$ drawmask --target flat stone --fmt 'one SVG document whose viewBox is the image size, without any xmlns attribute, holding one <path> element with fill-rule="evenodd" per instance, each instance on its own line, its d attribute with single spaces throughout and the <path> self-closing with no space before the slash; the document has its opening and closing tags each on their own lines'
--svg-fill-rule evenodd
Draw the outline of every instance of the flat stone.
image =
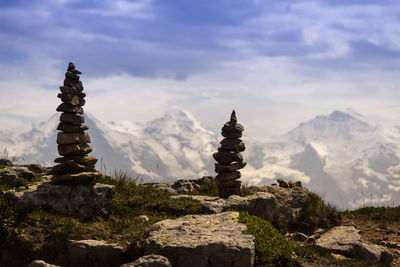
<svg viewBox="0 0 400 267">
<path fill-rule="evenodd" d="M 58 130 L 69 133 L 81 133 L 89 129 L 89 127 L 85 125 L 76 125 L 69 123 L 60 123 L 57 128 L 57 130 Z"/>
<path fill-rule="evenodd" d="M 135 261 L 133 262 L 124 264 L 119 267 L 172 267 L 172 266 L 169 260 L 165 257 L 160 255 L 150 254 L 151 255 L 146 255 L 141 257 Z"/>
<path fill-rule="evenodd" d="M 64 86 L 60 86 L 60 90 L 63 94 L 67 94 L 78 95 L 79 91 L 74 87 Z"/>
<path fill-rule="evenodd" d="M 362 241 L 357 229 L 353 226 L 338 226 L 333 228 L 327 232 L 321 235 L 315 242 L 316 245 L 330 250 L 331 252 L 343 255 L 347 257 L 370 261 L 374 261 L 384 263 L 382 264 L 390 265 L 393 259 L 392 254 L 382 246 L 367 243 Z"/>
<path fill-rule="evenodd" d="M 215 178 L 215 180 L 218 184 L 233 180 L 239 179 L 241 177 L 241 173 L 238 171 L 234 171 L 232 172 L 222 173 L 218 174 Z"/>
<path fill-rule="evenodd" d="M 74 81 L 70 79 L 64 79 L 64 81 L 63 85 L 66 86 L 70 87 L 74 87 L 78 89 L 79 83 L 81 81 Z"/>
<path fill-rule="evenodd" d="M 69 174 L 59 175 L 57 174 L 53 175 L 52 179 L 52 183 L 54 184 L 61 185 L 94 185 L 96 180 L 96 178 L 100 177 L 102 175 L 98 172 L 80 172 L 82 173 Z"/>
<path fill-rule="evenodd" d="M 235 163 L 228 165 L 223 165 L 216 163 L 215 164 L 215 172 L 218 173 L 232 172 L 243 168 L 248 164 L 244 162 L 241 163 Z"/>
<path fill-rule="evenodd" d="M 90 143 L 91 141 L 89 134 L 87 132 L 79 133 L 67 133 L 59 132 L 57 135 L 57 141 L 56 139 L 57 144 L 62 145 L 66 145 L 84 143 Z"/>
<path fill-rule="evenodd" d="M 239 152 L 243 152 L 245 149 L 245 144 L 239 139 L 231 139 L 225 138 L 219 143 L 221 143 L 221 147 L 218 148 L 218 151 L 228 151 Z"/>
<path fill-rule="evenodd" d="M 244 127 L 241 124 L 237 123 L 228 122 L 226 123 L 225 123 L 221 131 L 224 133 L 242 133 L 244 131 Z"/>
<path fill-rule="evenodd" d="M 71 160 L 77 163 L 90 166 L 94 166 L 96 164 L 97 160 L 96 158 L 92 156 L 85 155 L 83 156 L 74 156 L 57 158 L 54 162 L 58 163 L 62 163 L 66 161 L 71 161 Z"/>
<path fill-rule="evenodd" d="M 58 145 L 58 151 L 60 155 L 65 156 L 69 156 L 84 155 L 88 154 L 93 151 L 92 147 L 84 143 L 80 144 L 72 145 Z"/>
<path fill-rule="evenodd" d="M 115 189 L 113 185 L 97 184 L 93 186 L 89 185 L 78 185 L 74 186 L 56 185 L 46 182 L 38 182 L 40 183 L 30 184 L 28 190 L 17 192 L 14 190 L 9 190 L 4 192 L 5 196 L 14 210 L 19 211 L 35 207 L 48 206 L 64 215 L 82 218 L 89 218 L 97 214 L 102 208 L 108 208 L 115 193 Z"/>
<path fill-rule="evenodd" d="M 66 250 L 63 254 L 63 262 L 67 263 L 67 266 L 119 266 L 120 259 L 124 249 L 123 247 L 117 244 L 110 243 L 100 240 L 67 240 Z"/>
<path fill-rule="evenodd" d="M 223 165 L 228 165 L 234 162 L 242 163 L 243 161 L 243 157 L 240 153 L 228 152 L 217 152 L 213 154 L 214 159 L 220 164 Z"/>
<path fill-rule="evenodd" d="M 92 165 L 89 166 L 77 163 L 75 161 L 71 160 L 67 160 L 60 164 L 53 167 L 53 172 L 61 174 L 62 173 L 75 172 L 79 172 L 94 171 L 95 167 L 96 166 Z"/>
<path fill-rule="evenodd" d="M 84 123 L 85 119 L 83 115 L 78 114 L 62 113 L 60 117 L 60 122 L 69 123 L 80 125 L 80 124 Z"/>
<path fill-rule="evenodd" d="M 223 132 L 221 132 L 221 135 L 229 139 L 235 139 L 240 138 L 242 137 L 242 133 L 241 132 L 239 133 Z"/>
<path fill-rule="evenodd" d="M 36 260 L 34 261 L 27 266 L 28 267 L 60 267 L 60 266 L 47 263 L 44 261 L 40 260 Z"/>
<path fill-rule="evenodd" d="M 189 215 L 173 220 L 170 219 L 159 222 L 154 225 L 158 230 L 151 232 L 146 245 L 145 254 L 154 254 L 166 256 L 173 266 L 191 267 L 195 265 L 196 267 L 221 266 L 230 266 L 234 267 L 253 266 L 255 253 L 254 236 L 242 233 L 247 229 L 246 225 L 238 222 L 239 212 L 224 212 L 219 214 L 207 215 Z"/>
<path fill-rule="evenodd" d="M 65 78 L 68 79 L 69 79 L 76 82 L 77 81 L 79 81 L 80 77 L 80 76 L 70 71 L 67 71 L 65 74 Z"/>
<path fill-rule="evenodd" d="M 62 103 L 57 107 L 56 111 L 61 112 L 74 113 L 83 114 L 83 108 L 80 106 L 76 105 L 72 105 L 68 103 Z"/>
<path fill-rule="evenodd" d="M 58 94 L 57 97 L 61 99 L 62 102 L 71 104 L 72 105 L 77 105 L 81 106 L 85 105 L 85 100 L 82 98 L 76 95 L 68 94 Z"/>
</svg>

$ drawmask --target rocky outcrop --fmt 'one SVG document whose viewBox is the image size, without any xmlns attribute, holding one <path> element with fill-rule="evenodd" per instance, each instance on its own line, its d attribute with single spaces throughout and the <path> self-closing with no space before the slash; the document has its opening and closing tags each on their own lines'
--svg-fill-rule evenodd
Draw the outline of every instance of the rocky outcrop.
<svg viewBox="0 0 400 267">
<path fill-rule="evenodd" d="M 121 267 L 172 267 L 171 263 L 169 261 L 166 257 L 159 255 L 150 254 L 142 257 L 133 262 L 121 265 Z"/>
<path fill-rule="evenodd" d="M 59 164 L 53 167 L 54 174 L 52 180 L 53 184 L 70 185 L 94 185 L 97 177 L 101 174 L 95 170 L 96 158 L 88 155 L 93 149 L 87 144 L 91 142 L 90 137 L 86 131 L 89 126 L 82 125 L 84 122 L 83 111 L 82 107 L 85 103 L 84 97 L 87 95 L 83 91 L 83 86 L 79 76 L 81 72 L 75 69 L 75 64 L 70 62 L 65 76 L 64 85 L 60 87 L 61 93 L 57 95 L 63 103 L 58 106 L 57 111 L 62 112 L 57 130 L 60 130 L 57 136 L 58 151 L 61 156 L 54 161 Z"/>
<path fill-rule="evenodd" d="M 238 222 L 238 212 L 224 212 L 219 214 L 207 215 L 188 215 L 175 220 L 165 220 L 154 224 L 159 229 L 150 233 L 146 246 L 145 254 L 153 254 L 162 255 L 168 258 L 172 265 L 180 267 L 204 266 L 253 266 L 255 253 L 254 236 L 241 233 L 246 229 L 246 225 Z"/>
<path fill-rule="evenodd" d="M 218 174 L 215 178 L 218 188 L 218 193 L 221 198 L 227 198 L 232 195 L 241 195 L 241 183 L 238 179 L 241 177 L 241 173 L 237 170 L 244 168 L 246 165 L 241 154 L 239 153 L 245 151 L 245 145 L 240 138 L 244 129 L 242 125 L 237 122 L 235 111 L 233 110 L 229 121 L 225 123 L 222 129 L 222 134 L 225 138 L 220 143 L 221 145 L 218 149 L 218 151 L 212 155 L 217 162 L 215 165 L 215 170 Z"/>
<path fill-rule="evenodd" d="M 55 185 L 48 182 L 40 182 L 29 186 L 28 190 L 18 192 L 15 190 L 11 190 L 4 192 L 5 196 L 14 210 L 22 210 L 30 207 L 45 206 L 49 207 L 62 214 L 76 217 L 87 218 L 94 216 L 102 209 L 108 206 L 114 194 L 114 185 L 97 184 L 93 186 L 87 185 L 78 185 L 73 187 L 61 185 Z"/>
<path fill-rule="evenodd" d="M 305 188 L 299 187 L 287 188 L 283 188 L 276 186 L 259 187 L 256 192 L 252 195 L 241 197 L 234 194 L 226 199 L 222 199 L 218 197 L 214 197 L 193 195 L 184 195 L 172 196 L 172 198 L 180 198 L 189 197 L 197 200 L 201 202 L 206 213 L 217 213 L 229 210 L 246 211 L 251 214 L 267 220 L 272 221 L 275 215 L 279 214 L 284 223 L 295 225 L 300 217 L 303 208 L 311 193 Z"/>
<path fill-rule="evenodd" d="M 150 183 L 148 184 L 163 190 L 164 190 L 174 194 L 181 194 L 190 193 L 198 190 L 202 187 L 200 186 L 210 185 L 214 182 L 214 178 L 211 176 L 204 176 L 204 177 L 196 179 L 182 179 L 171 182 L 161 183 Z"/>
<path fill-rule="evenodd" d="M 378 245 L 363 242 L 359 234 L 357 229 L 353 226 L 338 226 L 333 228 L 327 232 L 321 235 L 315 242 L 316 245 L 330 250 L 334 253 L 343 255 L 347 257 L 370 261 L 380 262 L 386 265 L 390 265 L 393 259 L 393 257 L 391 253 L 383 247 Z"/>
</svg>

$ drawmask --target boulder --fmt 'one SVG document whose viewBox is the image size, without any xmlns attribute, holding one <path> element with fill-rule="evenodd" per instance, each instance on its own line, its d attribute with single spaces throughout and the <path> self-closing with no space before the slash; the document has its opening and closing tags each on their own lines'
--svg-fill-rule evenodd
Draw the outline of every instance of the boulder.
<svg viewBox="0 0 400 267">
<path fill-rule="evenodd" d="M 93 186 L 87 186 L 83 185 L 71 186 L 56 185 L 46 182 L 31 184 L 27 191 L 18 192 L 11 190 L 5 191 L 5 195 L 14 210 L 23 210 L 30 207 L 47 206 L 65 215 L 83 218 L 88 218 L 97 214 L 102 208 L 107 207 L 110 203 L 114 194 L 114 186 L 102 184 L 97 184 Z"/>
<path fill-rule="evenodd" d="M 171 263 L 169 261 L 166 257 L 159 255 L 150 254 L 142 257 L 133 262 L 121 265 L 121 267 L 172 267 Z"/>
<path fill-rule="evenodd" d="M 67 240 L 67 244 L 66 249 L 60 256 L 59 260 L 63 263 L 62 266 L 69 266 L 73 267 L 80 266 L 100 266 L 109 267 L 120 266 L 120 258 L 124 250 L 122 246 L 115 244 L 106 243 L 105 241 L 93 240 Z"/>
<path fill-rule="evenodd" d="M 45 261 L 40 260 L 36 260 L 34 261 L 27 266 L 28 267 L 61 267 L 57 265 L 53 265 L 45 262 Z"/>
<path fill-rule="evenodd" d="M 391 253 L 383 247 L 378 245 L 363 242 L 359 234 L 357 229 L 353 226 L 337 226 L 328 231 L 320 236 L 315 242 L 316 245 L 324 248 L 328 249 L 334 253 L 343 255 L 347 257 L 370 261 L 380 262 L 386 265 L 390 265 L 393 259 L 393 257 Z"/>
<path fill-rule="evenodd" d="M 159 229 L 151 232 L 146 245 L 145 254 L 154 254 L 166 256 L 173 266 L 181 267 L 204 266 L 253 266 L 255 253 L 254 236 L 242 233 L 246 229 L 246 225 L 238 222 L 239 212 L 224 212 L 219 214 L 207 215 L 189 215 L 173 220 L 169 219 L 154 224 Z"/>
</svg>

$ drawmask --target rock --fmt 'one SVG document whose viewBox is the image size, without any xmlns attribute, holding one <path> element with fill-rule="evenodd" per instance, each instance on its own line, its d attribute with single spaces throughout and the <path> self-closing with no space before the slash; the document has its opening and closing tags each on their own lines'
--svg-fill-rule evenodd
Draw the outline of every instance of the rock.
<svg viewBox="0 0 400 267">
<path fill-rule="evenodd" d="M 97 184 L 93 186 L 80 185 L 74 186 L 55 185 L 47 182 L 41 182 L 29 186 L 28 190 L 20 192 L 16 192 L 15 190 L 9 190 L 4 192 L 5 195 L 13 209 L 17 211 L 23 210 L 30 207 L 47 206 L 65 215 L 83 218 L 89 218 L 97 214 L 99 210 L 109 205 L 114 194 L 114 186 L 101 184 Z"/>
<path fill-rule="evenodd" d="M 60 122 L 76 124 L 77 125 L 83 124 L 85 120 L 83 115 L 78 114 L 62 113 L 60 117 Z"/>
<path fill-rule="evenodd" d="M 0 161 L 0 165 L 9 166 L 13 166 L 14 164 L 13 165 L 12 161 L 9 160 L 4 158 L 1 158 Z"/>
<path fill-rule="evenodd" d="M 180 193 L 187 193 L 195 191 L 200 189 L 200 186 L 195 183 L 193 183 L 188 180 L 179 180 L 175 182 L 174 182 L 171 187 L 173 189 L 175 189 L 175 192 Z"/>
<path fill-rule="evenodd" d="M 208 266 L 253 266 L 255 252 L 254 237 L 251 235 L 246 235 L 242 233 L 246 228 L 246 224 L 238 223 L 237 217 L 240 215 L 236 212 L 224 212 L 219 214 L 209 215 L 188 215 L 175 220 L 165 220 L 154 224 L 159 229 L 150 233 L 146 246 L 145 254 L 155 254 L 167 257 L 173 266 L 193 266 L 194 262 L 197 267 Z"/>
<path fill-rule="evenodd" d="M 57 144 L 62 145 L 67 145 L 85 143 L 90 143 L 91 141 L 90 137 L 87 132 L 81 133 L 67 133 L 59 132 L 57 135 Z"/>
<path fill-rule="evenodd" d="M 24 165 L 24 167 L 27 167 L 29 171 L 36 173 L 45 173 L 47 172 L 46 168 L 38 164 L 27 164 L 29 165 Z"/>
<path fill-rule="evenodd" d="M 53 172 L 61 174 L 61 173 L 76 172 L 83 172 L 94 171 L 95 167 L 93 163 L 93 165 L 86 165 L 80 164 L 73 160 L 67 160 L 62 163 L 53 167 Z"/>
<path fill-rule="evenodd" d="M 218 173 L 233 172 L 240 169 L 244 168 L 247 164 L 246 162 L 241 162 L 243 163 L 235 163 L 228 165 L 223 165 L 216 163 L 215 164 L 215 172 Z"/>
<path fill-rule="evenodd" d="M 73 105 L 81 106 L 85 105 L 85 100 L 77 95 L 67 94 L 59 94 L 56 96 L 60 98 L 62 102 L 67 103 Z"/>
<path fill-rule="evenodd" d="M 61 145 L 58 145 L 58 151 L 60 155 L 64 156 L 68 156 L 85 155 L 93 151 L 92 147 L 84 143 L 80 143 L 82 144 Z"/>
<path fill-rule="evenodd" d="M 66 250 L 63 254 L 62 261 L 66 263 L 65 265 L 70 266 L 120 266 L 120 258 L 124 250 L 122 246 L 115 244 L 106 243 L 105 241 L 91 240 L 68 240 Z"/>
<path fill-rule="evenodd" d="M 338 226 L 333 228 L 327 232 L 321 235 L 322 236 L 315 241 L 316 245 L 330 250 L 334 253 L 340 254 L 352 258 L 361 259 L 363 260 L 380 262 L 386 265 L 390 265 L 393 259 L 393 255 L 383 247 L 378 245 L 363 242 L 355 227 L 351 226 Z"/>
<path fill-rule="evenodd" d="M 16 186 L 18 182 L 18 175 L 14 172 L 8 171 L 6 172 L 1 172 L 0 175 L 0 182 L 1 184 L 5 184 L 12 187 Z"/>
<path fill-rule="evenodd" d="M 230 152 L 217 152 L 213 154 L 214 159 L 220 164 L 224 165 L 228 165 L 234 162 L 242 163 L 243 161 L 243 157 L 240 153 Z"/>
<path fill-rule="evenodd" d="M 70 103 L 62 103 L 57 107 L 56 111 L 61 112 L 74 113 L 83 114 L 83 110 L 81 106 L 69 104 Z"/>
<path fill-rule="evenodd" d="M 65 86 L 61 86 L 59 87 L 61 92 L 63 93 L 61 94 L 65 94 L 78 95 L 79 91 L 74 87 Z"/>
<path fill-rule="evenodd" d="M 285 188 L 289 188 L 289 185 L 285 180 L 281 179 L 277 179 L 277 181 L 280 187 Z"/>
<path fill-rule="evenodd" d="M 245 150 L 245 146 L 243 142 L 239 139 L 228 139 L 226 138 L 221 141 L 222 146 L 217 149 L 221 152 L 224 151 L 242 152 Z M 223 142 L 225 141 L 223 140 L 229 140 L 227 141 Z"/>
<path fill-rule="evenodd" d="M 148 184 L 158 188 L 169 192 L 175 194 L 188 193 L 196 191 L 194 190 L 199 190 L 202 185 L 210 185 L 214 182 L 214 178 L 210 176 L 204 176 L 204 177 L 196 179 L 181 179 L 173 182 L 150 184 Z"/>
<path fill-rule="evenodd" d="M 139 221 L 146 222 L 150 221 L 149 220 L 149 218 L 145 215 L 141 215 L 137 217 Z"/>
<path fill-rule="evenodd" d="M 37 260 L 33 261 L 30 265 L 29 263 L 28 267 L 59 267 L 61 266 L 46 263 L 45 261 L 40 260 Z"/>
<path fill-rule="evenodd" d="M 96 178 L 100 177 L 102 175 L 98 172 L 78 172 L 80 173 L 75 173 L 57 174 L 53 175 L 52 182 L 53 184 L 64 185 L 80 185 L 78 184 L 85 185 L 94 185 L 96 180 Z"/>
<path fill-rule="evenodd" d="M 308 238 L 308 236 L 300 232 L 295 232 L 292 236 L 293 240 L 299 241 L 302 242 L 306 241 Z"/>
<path fill-rule="evenodd" d="M 346 260 L 350 259 L 340 254 L 331 253 L 331 255 L 332 255 L 334 259 L 339 260 Z"/>
<path fill-rule="evenodd" d="M 60 123 L 56 129 L 67 133 L 81 133 L 89 129 L 89 127 L 84 125 L 76 125 L 68 123 Z"/>
<path fill-rule="evenodd" d="M 57 158 L 54 162 L 59 163 L 63 163 L 71 160 L 79 164 L 87 165 L 89 166 L 93 166 L 96 164 L 97 160 L 95 157 L 86 155 L 82 155 L 80 156 L 74 156 Z"/>
<path fill-rule="evenodd" d="M 241 177 L 241 173 L 238 171 L 234 171 L 232 172 L 227 172 L 219 174 L 215 177 L 217 184 L 238 179 Z"/>
<path fill-rule="evenodd" d="M 166 257 L 159 255 L 150 254 L 142 257 L 131 263 L 126 263 L 128 264 L 121 265 L 121 267 L 172 267 L 171 263 L 169 261 Z"/>
</svg>

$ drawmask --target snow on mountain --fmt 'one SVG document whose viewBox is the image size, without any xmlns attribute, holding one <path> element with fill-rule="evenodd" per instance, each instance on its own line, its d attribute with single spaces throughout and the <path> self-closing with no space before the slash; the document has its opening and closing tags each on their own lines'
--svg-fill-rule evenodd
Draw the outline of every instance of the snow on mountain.
<svg viewBox="0 0 400 267">
<path fill-rule="evenodd" d="M 400 127 L 396 126 L 392 129 L 383 129 L 368 122 L 366 118 L 352 110 L 336 111 L 328 115 L 319 115 L 307 122 L 302 123 L 284 135 L 263 140 L 255 140 L 244 135 L 243 139 L 247 148 L 243 154 L 248 165 L 242 171 L 242 182 L 252 185 L 272 184 L 278 177 L 293 180 L 301 180 L 306 187 L 324 196 L 326 200 L 341 208 L 353 208 L 368 204 L 377 205 L 400 204 Z M 112 173 L 114 169 L 126 171 L 134 176 L 140 176 L 149 181 L 166 181 L 184 178 L 194 178 L 206 175 L 215 175 L 212 155 L 217 149 L 221 136 L 217 133 L 210 131 L 189 113 L 179 109 L 172 109 L 163 116 L 143 124 L 125 121 L 103 123 L 89 114 L 85 115 L 94 150 L 92 154 L 99 159 L 97 167 L 101 172 Z M 18 133 L 14 131 L 0 132 L 0 148 L 6 148 L 10 157 L 15 156 L 24 162 L 38 162 L 49 166 L 57 156 L 56 137 L 59 114 L 55 114 L 46 122 L 32 125 L 29 130 Z"/>
</svg>

